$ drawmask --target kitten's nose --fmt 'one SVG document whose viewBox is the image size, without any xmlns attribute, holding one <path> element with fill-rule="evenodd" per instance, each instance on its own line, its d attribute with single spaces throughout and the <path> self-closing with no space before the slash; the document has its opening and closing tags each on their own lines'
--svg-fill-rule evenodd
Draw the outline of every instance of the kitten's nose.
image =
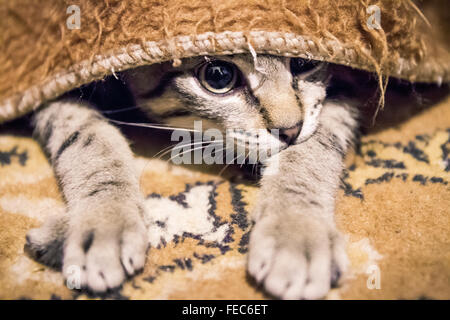
<svg viewBox="0 0 450 320">
<path fill-rule="evenodd" d="M 284 142 L 288 145 L 290 145 L 294 143 L 299 135 L 302 127 L 302 123 L 300 123 L 295 126 L 290 128 L 280 129 L 279 132 L 279 139 Z"/>
</svg>

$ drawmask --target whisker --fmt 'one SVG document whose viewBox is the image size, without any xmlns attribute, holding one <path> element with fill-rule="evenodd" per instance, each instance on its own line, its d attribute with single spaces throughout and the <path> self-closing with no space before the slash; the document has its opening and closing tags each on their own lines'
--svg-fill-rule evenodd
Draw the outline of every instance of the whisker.
<svg viewBox="0 0 450 320">
<path fill-rule="evenodd" d="M 219 177 L 221 177 L 223 172 L 229 167 L 231 163 L 229 163 L 225 165 L 223 169 L 221 169 L 221 171 L 219 173 Z M 235 159 L 231 160 L 234 161 L 234 160 Z"/>
<path fill-rule="evenodd" d="M 171 158 L 167 160 L 170 161 L 178 156 L 180 156 L 189 152 L 192 152 L 196 150 L 200 150 L 210 145 L 212 144 L 210 144 L 206 146 L 203 146 L 191 149 L 185 151 L 180 154 L 175 155 L 171 157 Z M 213 143 L 214 143 L 214 141 L 210 142 Z"/>
<path fill-rule="evenodd" d="M 161 154 L 161 153 L 171 149 L 172 148 L 178 144 L 173 144 L 171 145 L 170 145 L 166 147 L 165 147 L 159 151 L 154 155 L 153 154 L 153 158 L 154 158 L 158 157 L 159 160 L 160 157 L 157 156 Z"/>
<path fill-rule="evenodd" d="M 141 123 L 125 122 L 117 120 L 109 119 L 108 120 L 110 121 L 117 124 L 124 125 L 149 128 L 167 130 L 177 130 L 191 132 L 201 132 L 198 130 L 184 128 L 170 127 L 168 126 L 166 127 L 162 125 L 158 124 L 158 125 L 146 123 Z"/>
<path fill-rule="evenodd" d="M 221 169 L 221 171 L 219 173 L 219 177 L 221 177 L 222 173 L 236 160 L 240 157 L 242 156 L 240 155 L 238 155 L 232 159 L 231 162 L 227 163 L 223 169 Z"/>
<path fill-rule="evenodd" d="M 198 144 L 199 143 L 194 141 L 194 143 L 188 143 L 178 146 L 178 144 L 173 144 L 166 147 L 162 149 L 154 155 L 152 156 L 154 157 L 158 157 L 156 156 L 161 155 L 157 158 L 160 158 L 166 154 L 167 154 L 168 150 L 174 149 L 174 148 L 178 147 L 180 148 L 186 146 Z M 163 154 L 160 153 L 163 152 Z"/>
<path fill-rule="evenodd" d="M 225 149 L 226 151 L 226 147 L 223 147 L 218 150 L 214 150 L 215 155 L 219 153 L 222 153 Z"/>
<path fill-rule="evenodd" d="M 107 110 L 101 110 L 100 113 L 105 114 L 112 114 L 116 113 L 125 112 L 131 110 L 139 109 L 139 107 L 138 106 L 135 106 L 131 107 L 119 109 Z"/>
<path fill-rule="evenodd" d="M 187 146 L 193 146 L 201 144 L 211 143 L 215 142 L 219 143 L 223 142 L 223 140 L 220 140 L 216 141 L 199 141 L 192 143 L 188 143 L 181 145 L 176 145 L 172 148 L 168 150 L 166 149 L 168 148 L 163 149 L 166 150 L 157 158 L 159 159 L 161 158 L 168 153 L 175 150 L 186 147 Z M 174 145 L 167 147 L 169 148 L 173 146 Z"/>
<path fill-rule="evenodd" d="M 167 162 L 169 162 L 175 158 L 185 154 L 189 152 L 192 152 L 196 150 L 200 150 L 204 148 L 205 147 L 207 146 L 201 146 L 196 148 L 195 148 L 184 151 L 180 154 L 175 155 L 168 159 Z"/>
</svg>

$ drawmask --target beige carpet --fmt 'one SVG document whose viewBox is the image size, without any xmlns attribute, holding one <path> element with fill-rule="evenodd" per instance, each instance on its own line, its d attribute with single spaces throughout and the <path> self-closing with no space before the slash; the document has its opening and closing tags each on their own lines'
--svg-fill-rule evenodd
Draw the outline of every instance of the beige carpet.
<svg viewBox="0 0 450 320">
<path fill-rule="evenodd" d="M 416 299 L 421 298 L 450 299 L 450 99 L 447 99 L 397 125 L 374 131 L 363 137 L 360 154 L 354 153 L 347 158 L 347 168 L 337 202 L 337 223 L 348 239 L 348 251 L 351 261 L 351 271 L 344 286 L 330 291 L 329 299 Z M 258 188 L 250 183 L 231 183 L 229 171 L 222 177 L 216 175 L 220 168 L 181 167 L 170 165 L 166 161 L 149 157 L 147 153 L 137 153 L 138 165 L 142 173 L 141 189 L 147 196 L 147 205 L 161 222 L 152 232 L 152 245 L 144 272 L 124 285 L 122 290 L 110 298 L 149 299 L 255 299 L 266 298 L 247 276 L 245 269 L 248 235 L 251 227 L 249 215 Z M 24 253 L 25 235 L 28 229 L 39 226 L 46 217 L 64 211 L 64 205 L 50 166 L 38 144 L 31 139 L 27 131 L 16 130 L 10 125 L 0 129 L 0 299 L 28 298 L 33 299 L 84 299 L 88 296 L 66 289 L 61 274 L 33 261 Z M 146 149 L 140 146 L 137 140 L 136 150 Z"/>
</svg>

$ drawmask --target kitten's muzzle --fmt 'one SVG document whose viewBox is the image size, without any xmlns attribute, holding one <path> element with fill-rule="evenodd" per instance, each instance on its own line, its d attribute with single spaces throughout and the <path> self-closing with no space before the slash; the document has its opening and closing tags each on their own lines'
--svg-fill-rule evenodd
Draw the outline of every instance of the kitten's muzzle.
<svg viewBox="0 0 450 320">
<path fill-rule="evenodd" d="M 301 131 L 303 122 L 299 122 L 296 126 L 289 128 L 285 128 L 279 129 L 279 136 L 278 138 L 283 142 L 287 144 L 288 146 L 294 144 Z"/>
</svg>

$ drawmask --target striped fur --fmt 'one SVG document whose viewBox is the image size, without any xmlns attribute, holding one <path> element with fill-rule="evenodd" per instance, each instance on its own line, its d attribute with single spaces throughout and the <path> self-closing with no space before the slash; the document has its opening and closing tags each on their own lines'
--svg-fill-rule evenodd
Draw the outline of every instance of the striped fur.
<svg viewBox="0 0 450 320">
<path fill-rule="evenodd" d="M 180 67 L 173 67 L 168 63 L 143 67 L 126 72 L 124 76 L 140 108 L 152 118 L 174 127 L 193 128 L 194 120 L 202 120 L 203 129 L 216 128 L 222 130 L 241 129 L 242 137 L 248 136 L 256 129 L 282 151 L 268 159 L 261 183 L 260 199 L 254 213 L 255 226 L 250 239 L 249 272 L 272 295 L 284 298 L 319 298 L 326 294 L 330 287 L 346 269 L 347 263 L 343 243 L 333 221 L 334 200 L 344 157 L 353 139 L 357 123 L 356 109 L 346 102 L 326 100 L 326 89 L 328 76 L 326 64 L 321 64 L 311 72 L 294 76 L 289 68 L 289 58 L 266 56 L 234 55 L 214 58 L 233 63 L 240 71 L 241 81 L 238 87 L 226 94 L 214 94 L 203 88 L 196 76 L 195 69 L 208 58 L 199 57 L 185 60 Z M 127 275 L 132 275 L 144 266 L 147 239 L 145 223 L 142 218 L 142 199 L 130 149 L 124 137 L 96 111 L 82 104 L 68 101 L 55 101 L 35 114 L 35 133 L 47 151 L 67 202 L 67 214 L 63 217 L 50 220 L 41 228 L 30 231 L 27 238 L 28 246 L 35 252 L 55 249 L 54 254 L 46 253 L 44 262 L 56 264 L 53 260 L 62 255 L 63 273 L 69 279 L 71 267 L 79 266 L 82 276 L 81 285 L 99 293 L 120 285 Z M 275 137 L 267 129 L 288 129 L 299 125 L 303 126 L 293 145 Z M 55 241 L 65 243 L 59 246 L 54 245 Z"/>
</svg>

